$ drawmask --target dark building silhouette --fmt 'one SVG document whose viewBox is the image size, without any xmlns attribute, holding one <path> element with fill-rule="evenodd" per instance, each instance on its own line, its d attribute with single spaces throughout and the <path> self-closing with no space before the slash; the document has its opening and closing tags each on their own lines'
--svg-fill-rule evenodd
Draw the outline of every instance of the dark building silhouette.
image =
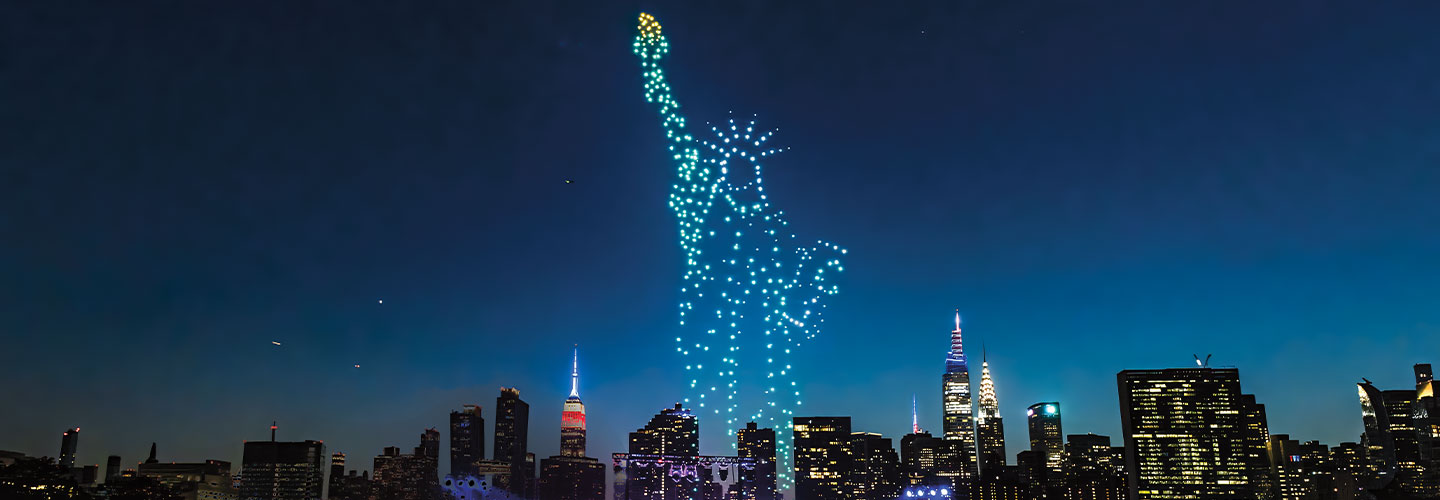
<svg viewBox="0 0 1440 500">
<path fill-rule="evenodd" d="M 939 459 L 937 449 L 942 441 L 934 437 L 929 432 L 919 431 L 916 426 L 912 433 L 902 437 L 900 451 L 902 472 L 907 485 L 916 485 L 921 484 L 938 476 L 937 460 Z"/>
<path fill-rule="evenodd" d="M 326 498 L 331 499 L 339 498 L 339 494 L 343 489 L 343 482 L 345 479 L 345 469 L 346 455 L 341 452 L 336 452 L 331 454 L 330 471 L 327 479 Z"/>
<path fill-rule="evenodd" d="M 450 412 L 450 474 L 458 476 L 469 475 L 478 475 L 478 469 L 475 462 L 484 459 L 485 430 L 482 408 L 478 405 L 464 405 L 462 411 Z"/>
<path fill-rule="evenodd" d="M 951 461 L 942 464 L 940 475 L 952 477 L 955 484 L 964 484 L 975 476 L 977 469 L 975 456 L 976 442 L 972 401 L 972 390 L 966 357 L 964 353 L 960 323 L 960 317 L 957 310 L 955 318 L 955 328 L 951 333 L 951 348 L 945 362 L 946 370 L 942 377 L 943 427 L 943 437 L 948 440 L 955 440 L 959 445 L 949 449 L 955 454 Z"/>
<path fill-rule="evenodd" d="M 876 433 L 855 432 L 851 434 L 849 450 L 851 466 L 845 473 L 844 488 L 851 500 L 891 500 L 899 495 L 903 486 L 898 456 L 893 448 L 891 439 Z"/>
<path fill-rule="evenodd" d="M 1249 470 L 1239 375 L 1237 369 L 1197 367 L 1159 370 L 1124 370 L 1117 375 L 1126 461 L 1128 495 L 1131 500 L 1199 498 L 1250 498 Z"/>
<path fill-rule="evenodd" d="M 80 429 L 78 427 L 65 430 L 62 434 L 62 442 L 58 460 L 58 464 L 62 467 L 67 470 L 74 468 L 75 457 L 78 445 L 79 433 Z"/>
<path fill-rule="evenodd" d="M 738 430 L 737 443 L 738 457 L 755 459 L 755 471 L 749 485 L 742 492 L 741 498 L 757 500 L 775 500 L 779 498 L 777 491 L 777 460 L 776 435 L 774 429 L 759 428 L 755 422 L 749 422 L 744 429 Z"/>
<path fill-rule="evenodd" d="M 182 500 L 199 500 L 237 498 L 239 492 L 233 482 L 231 462 L 216 460 L 208 460 L 200 463 L 164 463 L 156 462 L 140 464 L 135 475 L 156 480 L 178 494 Z"/>
<path fill-rule="evenodd" d="M 498 488 L 506 490 L 517 496 L 525 496 L 534 472 L 534 465 L 527 467 L 528 441 L 529 405 L 520 399 L 518 388 L 502 388 L 496 403 L 496 421 L 494 425 L 495 440 L 493 459 L 511 464 L 511 473 L 507 475 L 496 475 L 494 479 Z"/>
<path fill-rule="evenodd" d="M 157 447 L 156 443 L 152 442 L 148 457 L 143 463 L 148 464 L 158 463 L 157 454 Z M 274 439 L 274 435 L 276 428 L 276 426 L 272 424 L 271 428 L 272 432 L 272 442 Z"/>
<path fill-rule="evenodd" d="M 1038 498 L 1047 498 L 1051 499 L 1063 497 L 1064 485 L 1063 459 L 1064 453 L 1064 439 L 1059 402 L 1043 402 L 1031 405 L 1027 410 L 1027 423 L 1030 448 L 1037 460 L 1032 469 L 1034 475 L 1032 486 L 1032 494 L 1036 494 Z"/>
<path fill-rule="evenodd" d="M 651 419 L 646 426 L 630 434 L 629 450 L 631 454 L 679 456 L 699 456 L 698 421 L 691 411 L 683 408 L 681 404 L 676 403 L 673 408 L 663 410 Z"/>
<path fill-rule="evenodd" d="M 1065 490 L 1064 499 L 1069 500 L 1122 500 L 1128 496 L 1121 473 L 1123 469 L 1119 462 L 1123 459 L 1123 455 L 1117 455 L 1109 436 L 1089 434 L 1068 435 L 1064 456 L 1064 474 Z"/>
<path fill-rule="evenodd" d="M 324 483 L 324 445 L 321 441 L 275 442 L 276 425 L 271 425 L 271 441 L 248 441 L 244 443 L 239 492 L 239 500 L 317 500 L 322 498 Z"/>
<path fill-rule="evenodd" d="M 111 455 L 107 457 L 107 461 L 105 479 L 108 483 L 110 480 L 119 476 L 121 468 L 121 457 L 116 455 Z"/>
<path fill-rule="evenodd" d="M 975 419 L 977 447 L 977 461 L 979 477 L 993 479 L 1001 474 L 1006 464 L 1006 453 L 1003 421 L 998 408 L 998 401 L 986 356 L 982 354 L 982 371 L 978 402 L 978 412 Z"/>
<path fill-rule="evenodd" d="M 434 429 L 428 429 L 420 436 L 420 444 L 414 448 L 412 454 L 402 455 L 398 447 L 386 447 L 380 456 L 375 457 L 373 464 L 373 487 L 379 497 L 388 500 L 430 500 L 438 497 L 440 492 L 438 469 L 439 432 Z"/>
<path fill-rule="evenodd" d="M 1249 497 L 1258 500 L 1271 500 L 1274 496 L 1274 477 L 1268 450 L 1270 438 L 1264 404 L 1258 403 L 1253 395 L 1241 394 L 1241 420 L 1246 474 L 1249 485 Z"/>
<path fill-rule="evenodd" d="M 846 498 L 846 479 L 853 466 L 851 458 L 851 426 L 850 417 L 795 417 L 792 424 L 794 452 L 795 494 L 797 499 L 818 500 L 842 500 Z"/>
<path fill-rule="evenodd" d="M 598 460 L 588 457 L 553 456 L 541 461 L 538 494 L 539 500 L 603 500 L 605 493 L 605 465 Z"/>
</svg>

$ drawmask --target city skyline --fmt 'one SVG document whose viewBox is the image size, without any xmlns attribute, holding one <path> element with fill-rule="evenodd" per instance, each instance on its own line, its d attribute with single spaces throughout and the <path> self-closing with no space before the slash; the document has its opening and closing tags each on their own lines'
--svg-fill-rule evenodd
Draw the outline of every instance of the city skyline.
<svg viewBox="0 0 1440 500">
<path fill-rule="evenodd" d="M 1113 18 L 1074 6 L 854 6 L 832 12 L 744 3 L 728 6 L 453 7 L 443 16 L 412 6 L 344 10 L 326 18 L 340 28 L 323 42 L 281 19 L 310 19 L 294 7 L 176 9 L 175 16 L 80 16 L 56 6 L 19 6 L 1 21 L 20 47 L 4 74 L 24 100 L 5 112 L 8 123 L 28 123 L 0 164 L 32 166 L 5 183 L 6 233 L 28 235 L 0 258 L 0 326 L 8 344 L 0 363 L 37 380 L 0 389 L 0 399 L 27 409 L 0 415 L 0 449 L 54 456 L 62 429 L 84 428 L 75 464 L 138 463 L 156 441 L 164 461 L 240 460 L 241 444 L 278 419 L 282 441 L 321 440 L 362 468 L 387 445 L 407 449 L 422 428 L 447 429 L 446 414 L 479 401 L 493 429 L 496 389 L 516 386 L 530 406 L 530 452 L 560 456 L 559 424 L 578 342 L 591 457 L 625 449 L 624 436 L 653 413 L 687 397 L 684 385 L 637 391 L 684 375 L 673 343 L 682 259 L 665 206 L 669 164 L 651 112 L 640 107 L 630 41 L 636 11 L 656 11 L 675 40 L 672 78 L 689 90 L 687 116 L 699 124 L 755 113 L 794 149 L 772 162 L 767 180 L 798 227 L 846 245 L 843 292 L 829 299 L 826 326 L 795 362 L 805 396 L 795 415 L 851 415 L 854 429 L 898 439 L 909 431 L 912 393 L 921 428 L 941 436 L 939 378 L 951 312 L 959 307 L 970 346 L 986 345 L 1010 461 L 1027 440 L 1023 411 L 1034 402 L 1060 402 L 1067 431 L 1121 437 L 1114 375 L 1121 370 L 1185 367 L 1195 354 L 1238 369 L 1278 433 L 1332 445 L 1360 439 L 1356 382 L 1403 389 L 1440 333 L 1433 198 L 1433 117 L 1440 98 L 1412 83 L 1440 78 L 1425 55 L 1440 49 L 1420 15 L 1351 6 L 1320 12 L 1284 2 L 1257 6 L 1141 6 Z M 701 414 L 702 454 L 731 455 L 723 426 Z M 871 39 L 898 40 L 906 51 L 868 46 Z M 317 81 L 291 76 L 333 64 Z M 1297 373 L 1314 391 L 1293 395 Z"/>
</svg>

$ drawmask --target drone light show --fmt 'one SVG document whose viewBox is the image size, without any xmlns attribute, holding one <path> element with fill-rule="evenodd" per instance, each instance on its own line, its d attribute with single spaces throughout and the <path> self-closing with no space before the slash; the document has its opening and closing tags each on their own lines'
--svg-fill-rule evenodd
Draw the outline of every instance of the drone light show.
<svg viewBox="0 0 1440 500">
<path fill-rule="evenodd" d="M 679 307 L 680 336 L 676 338 L 676 349 L 683 361 L 692 394 L 684 400 L 696 407 L 698 415 L 715 415 L 724 420 L 729 437 L 747 420 L 777 429 L 777 461 L 788 465 L 790 420 L 802 400 L 790 361 L 805 341 L 816 337 L 823 322 L 824 298 L 839 292 L 831 277 L 844 269 L 838 257 L 847 251 L 825 241 L 803 240 L 789 231 L 783 212 L 773 207 L 763 184 L 762 162 L 785 150 L 770 144 L 775 132 L 757 130 L 755 122 L 734 120 L 691 135 L 661 64 L 670 49 L 656 18 L 641 13 L 633 51 L 641 60 L 646 101 L 657 106 L 671 159 L 677 167 L 668 200 L 679 226 L 679 242 L 685 256 Z M 782 466 L 778 477 L 783 488 L 791 479 Z"/>
</svg>

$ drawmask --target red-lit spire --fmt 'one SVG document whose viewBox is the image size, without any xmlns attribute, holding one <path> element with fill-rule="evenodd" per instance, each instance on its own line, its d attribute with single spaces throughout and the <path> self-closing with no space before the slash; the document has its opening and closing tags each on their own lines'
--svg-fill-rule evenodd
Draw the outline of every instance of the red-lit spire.
<svg viewBox="0 0 1440 500">
<path fill-rule="evenodd" d="M 276 421 L 272 421 L 272 425 L 270 426 L 271 434 L 271 440 L 273 443 L 276 439 L 276 431 L 278 428 Z"/>
</svg>

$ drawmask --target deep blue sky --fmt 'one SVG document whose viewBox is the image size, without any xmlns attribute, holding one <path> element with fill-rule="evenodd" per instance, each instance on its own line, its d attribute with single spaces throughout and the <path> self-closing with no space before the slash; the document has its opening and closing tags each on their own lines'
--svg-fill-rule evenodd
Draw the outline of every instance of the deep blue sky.
<svg viewBox="0 0 1440 500">
<path fill-rule="evenodd" d="M 1354 383 L 1363 375 L 1390 389 L 1409 386 L 1412 362 L 1440 362 L 1440 207 L 1440 37 L 1433 33 L 1440 3 L 1406 2 L 1381 6 L 1316 2 L 855 2 L 812 7 L 731 1 L 699 4 L 487 2 L 439 5 L 285 2 L 66 3 L 6 3 L 0 13 L 0 347 L 0 449 L 54 455 L 63 427 L 81 426 L 80 462 L 100 463 L 112 452 L 132 464 L 157 440 L 163 460 L 240 459 L 241 439 L 263 439 L 270 420 L 280 420 L 282 439 L 321 439 L 365 468 L 384 445 L 414 446 L 425 426 L 445 426 L 448 410 L 479 402 L 491 423 L 497 387 L 516 385 L 532 406 L 532 448 L 542 457 L 555 454 L 571 344 L 579 343 L 593 457 L 623 450 L 626 433 L 684 394 L 672 342 L 681 262 L 666 196 L 671 171 L 654 111 L 644 103 L 630 44 L 638 11 L 656 13 L 671 41 L 671 81 L 693 122 L 755 112 L 792 151 L 767 164 L 770 193 L 801 236 L 831 240 L 850 249 L 824 334 L 800 356 L 806 414 L 852 414 L 856 428 L 897 437 L 908 431 L 910 395 L 919 393 L 922 427 L 939 428 L 939 384 L 953 309 L 962 310 L 972 360 L 987 344 L 1013 453 L 1024 447 L 1023 408 L 1036 401 L 1061 401 L 1066 432 L 1120 435 L 1115 371 L 1189 365 L 1193 352 L 1241 370 L 1244 388 L 1268 406 L 1271 431 L 1333 444 L 1361 433 Z M 723 452 L 719 426 L 703 420 L 705 452 Z"/>
</svg>

